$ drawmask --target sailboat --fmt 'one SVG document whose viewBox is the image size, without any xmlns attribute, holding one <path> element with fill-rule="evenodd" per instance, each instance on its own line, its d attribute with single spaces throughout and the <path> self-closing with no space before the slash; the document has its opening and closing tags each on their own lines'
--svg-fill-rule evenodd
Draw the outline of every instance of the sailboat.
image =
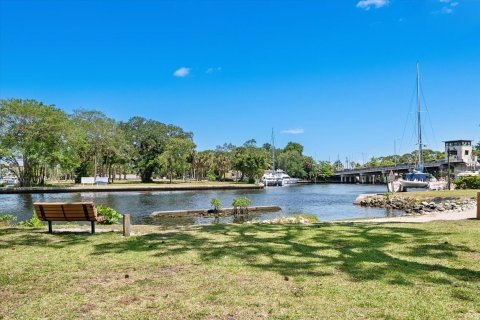
<svg viewBox="0 0 480 320">
<path fill-rule="evenodd" d="M 416 84 L 417 106 L 417 133 L 418 139 L 417 144 L 418 144 L 416 164 L 414 169 L 400 178 L 388 184 L 389 192 L 405 191 L 409 188 L 426 188 L 430 186 L 434 187 L 436 189 L 440 188 L 435 177 L 425 171 L 423 155 L 422 129 L 421 122 L 421 110 L 420 87 L 420 80 L 419 63 L 417 60 L 416 69 Z"/>
<path fill-rule="evenodd" d="M 265 170 L 264 174 L 261 180 L 265 186 L 285 186 L 295 184 L 297 183 L 299 179 L 292 178 L 281 169 L 275 169 L 275 146 L 274 133 L 272 128 L 272 170 Z"/>
</svg>

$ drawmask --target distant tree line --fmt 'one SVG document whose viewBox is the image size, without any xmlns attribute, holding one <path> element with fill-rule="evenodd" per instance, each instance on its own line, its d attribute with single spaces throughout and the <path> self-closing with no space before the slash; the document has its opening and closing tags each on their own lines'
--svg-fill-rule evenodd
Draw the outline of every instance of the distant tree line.
<svg viewBox="0 0 480 320">
<path fill-rule="evenodd" d="M 155 177 L 167 177 L 170 181 L 174 179 L 219 180 L 230 179 L 229 172 L 237 171 L 239 180 L 255 181 L 261 177 L 265 169 L 272 168 L 272 146 L 268 144 L 258 147 L 255 140 L 249 140 L 239 147 L 228 143 L 211 150 L 197 151 L 192 134 L 177 126 L 162 123 L 158 121 L 141 117 L 133 117 L 126 121 L 117 121 L 98 111 L 78 109 L 70 115 L 53 105 L 46 105 L 35 100 L 8 99 L 0 101 L 0 166 L 4 164 L 10 172 L 18 177 L 20 185 L 25 187 L 45 184 L 46 180 L 74 179 L 79 183 L 81 177 L 92 176 L 109 177 L 110 181 L 125 178 L 128 173 L 138 174 L 144 183 L 152 182 Z M 277 168 L 282 168 L 292 177 L 307 179 L 324 180 L 333 175 L 333 169 L 329 162 L 323 161 L 317 162 L 313 158 L 303 155 L 303 146 L 290 141 L 285 148 L 275 150 Z"/>
</svg>

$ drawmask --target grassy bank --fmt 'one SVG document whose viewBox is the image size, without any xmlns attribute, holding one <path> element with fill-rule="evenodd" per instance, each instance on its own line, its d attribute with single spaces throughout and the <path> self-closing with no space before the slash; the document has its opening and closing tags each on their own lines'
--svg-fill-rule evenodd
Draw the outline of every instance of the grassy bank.
<svg viewBox="0 0 480 320">
<path fill-rule="evenodd" d="M 168 186 L 175 185 L 198 186 L 212 186 L 235 185 L 243 185 L 247 184 L 246 182 L 222 181 L 198 181 L 194 180 L 190 181 L 180 180 L 173 180 L 171 184 L 169 180 L 155 180 L 150 183 L 143 183 L 139 180 L 116 180 L 107 186 L 148 186 Z M 76 184 L 70 181 L 66 182 L 62 181 L 55 182 L 49 182 L 43 187 L 72 187 L 81 186 L 81 184 Z"/>
<path fill-rule="evenodd" d="M 465 190 L 449 190 L 429 191 L 407 192 L 394 193 L 397 196 L 411 197 L 418 198 L 461 198 L 465 197 L 472 198 L 476 198 L 478 193 L 480 192 L 480 189 L 467 189 Z"/>
<path fill-rule="evenodd" d="M 148 234 L 124 239 L 118 232 L 92 235 L 77 233 L 61 233 L 50 235 L 41 230 L 10 228 L 0 228 L 0 318 L 50 318 L 55 319 L 100 318 L 219 319 L 253 319 L 268 318 L 279 319 L 318 318 L 355 319 L 479 319 L 480 313 L 480 221 L 444 222 L 409 224 L 322 224 L 306 226 L 244 225 L 219 225 L 174 229 L 134 226 L 134 231 Z"/>
</svg>

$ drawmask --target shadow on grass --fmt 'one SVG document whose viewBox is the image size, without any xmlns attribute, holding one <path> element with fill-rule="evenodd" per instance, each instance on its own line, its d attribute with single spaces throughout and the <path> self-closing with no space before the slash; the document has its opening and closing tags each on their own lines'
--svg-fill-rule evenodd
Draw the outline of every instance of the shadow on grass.
<svg viewBox="0 0 480 320">
<path fill-rule="evenodd" d="M 355 281 L 379 280 L 390 284 L 403 285 L 411 285 L 418 280 L 441 285 L 448 285 L 455 281 L 480 282 L 480 271 L 461 266 L 459 254 L 468 253 L 479 254 L 469 246 L 452 244 L 442 239 L 459 235 L 446 232 L 435 232 L 416 227 L 367 224 L 320 224 L 311 226 L 235 225 L 214 225 L 201 227 L 190 230 L 166 231 L 120 240 L 116 237 L 102 239 L 101 244 L 92 240 L 103 235 L 92 236 L 69 234 L 60 234 L 47 237 L 31 232 L 21 233 L 11 240 L 2 241 L 3 235 L 16 233 L 15 229 L 0 229 L 0 247 L 20 245 L 64 247 L 74 245 L 84 245 L 91 241 L 96 256 L 121 254 L 127 252 L 143 252 L 160 258 L 167 257 L 178 257 L 177 261 L 182 261 L 180 256 L 194 252 L 203 262 L 212 264 L 221 263 L 225 257 L 238 264 L 260 270 L 275 272 L 282 275 L 299 277 L 326 276 L 337 274 L 344 275 Z"/>
<path fill-rule="evenodd" d="M 64 232 L 59 231 L 52 234 L 47 233 L 44 228 L 25 228 L 12 227 L 8 228 L 0 228 L 0 249 L 9 249 L 9 248 L 22 246 L 29 247 L 46 247 L 46 246 L 60 249 L 61 248 L 69 247 L 77 245 L 84 245 L 93 240 L 89 237 L 95 237 L 99 234 L 91 234 L 87 231 L 81 232 L 68 231 Z"/>
<path fill-rule="evenodd" d="M 374 225 L 338 225 L 321 224 L 312 226 L 218 225 L 200 227 L 198 232 L 175 232 L 150 234 L 122 243 L 112 243 L 108 245 L 97 246 L 95 254 L 99 255 L 129 251 L 149 251 L 160 257 L 181 255 L 190 252 L 195 252 L 204 262 L 215 263 L 226 257 L 236 259 L 240 264 L 289 276 L 325 276 L 337 273 L 345 274 L 355 281 L 382 280 L 392 284 L 410 285 L 419 278 L 427 282 L 448 285 L 454 280 L 480 282 L 480 272 L 472 269 L 451 267 L 445 261 L 457 260 L 460 252 L 476 252 L 467 246 L 445 243 L 439 240 L 451 234 L 444 232 L 433 232 L 413 227 Z"/>
</svg>

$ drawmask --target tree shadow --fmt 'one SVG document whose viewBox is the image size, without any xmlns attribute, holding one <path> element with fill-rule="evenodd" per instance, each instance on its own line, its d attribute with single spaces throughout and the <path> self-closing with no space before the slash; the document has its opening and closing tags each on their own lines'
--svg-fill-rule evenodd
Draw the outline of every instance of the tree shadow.
<svg viewBox="0 0 480 320">
<path fill-rule="evenodd" d="M 150 234 L 120 243 L 112 243 L 96 247 L 95 254 L 121 253 L 127 251 L 148 251 L 159 257 L 174 256 L 194 251 L 204 262 L 215 263 L 226 257 L 236 259 L 240 263 L 256 269 L 274 272 L 286 276 L 326 276 L 338 273 L 345 274 L 355 281 L 383 280 L 387 283 L 402 285 L 411 285 L 412 281 L 421 280 L 432 283 L 447 285 L 455 280 L 475 282 L 480 282 L 480 271 L 470 269 L 466 267 L 453 267 L 444 261 L 457 260 L 459 252 L 477 252 L 467 246 L 440 242 L 451 233 L 433 232 L 413 227 L 364 224 L 339 225 L 321 224 L 311 226 L 233 225 L 221 225 L 199 227 L 197 232 L 171 232 Z"/>
<path fill-rule="evenodd" d="M 10 227 L 8 228 L 0 228 L 0 249 L 8 249 L 25 246 L 26 247 L 49 247 L 61 249 L 62 248 L 78 245 L 83 245 L 91 241 L 90 237 L 94 237 L 98 235 L 84 232 L 60 231 L 50 234 L 43 229 L 45 228 L 20 228 Z"/>
<path fill-rule="evenodd" d="M 228 257 L 228 261 L 259 270 L 274 272 L 284 276 L 309 277 L 316 276 L 320 277 L 339 274 L 355 281 L 369 281 L 376 280 L 395 285 L 410 285 L 418 281 L 441 285 L 448 285 L 456 281 L 472 282 L 476 283 L 480 282 L 480 271 L 466 264 L 462 265 L 461 260 L 465 254 L 479 256 L 478 250 L 454 241 L 458 234 L 448 232 L 430 231 L 421 227 L 400 225 L 366 224 L 331 224 L 326 223 L 313 225 L 243 225 L 221 224 L 174 230 L 159 230 L 154 233 L 127 238 L 116 235 L 106 238 L 102 234 L 88 235 L 84 233 L 55 233 L 51 235 L 44 232 L 13 228 L 0 229 L 0 250 L 17 246 L 47 246 L 60 249 L 66 247 L 89 244 L 93 249 L 92 255 L 118 255 L 129 252 L 143 252 L 155 257 L 164 258 L 180 257 L 169 261 L 182 261 L 181 256 L 192 252 L 202 261 L 209 264 L 216 264 Z"/>
</svg>

